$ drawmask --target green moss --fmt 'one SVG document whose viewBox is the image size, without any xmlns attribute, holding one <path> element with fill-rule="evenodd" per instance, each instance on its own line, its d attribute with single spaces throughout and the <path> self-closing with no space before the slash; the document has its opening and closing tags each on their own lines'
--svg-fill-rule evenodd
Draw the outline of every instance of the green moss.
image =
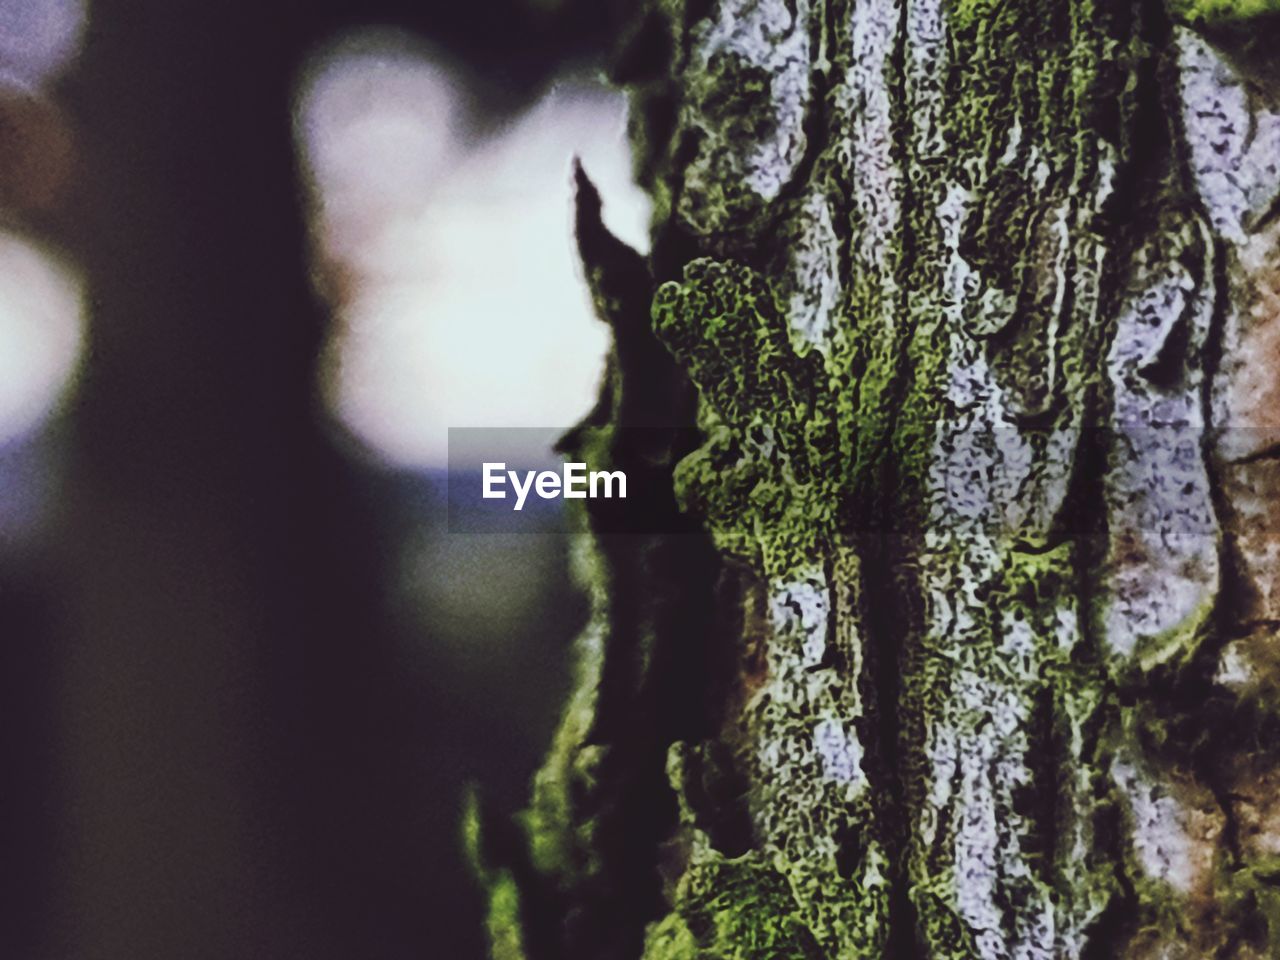
<svg viewBox="0 0 1280 960">
<path fill-rule="evenodd" d="M 595 868 L 590 834 L 592 821 L 583 819 L 572 799 L 590 789 L 604 753 L 603 747 L 586 743 L 594 716 L 594 693 L 599 673 L 599 652 L 595 645 L 596 632 L 591 627 L 579 641 L 579 677 L 546 759 L 535 777 L 531 807 L 519 817 L 529 842 L 531 863 L 539 873 L 566 883 L 578 882 Z"/>
<path fill-rule="evenodd" d="M 1280 13 L 1280 0 L 1170 0 L 1169 5 L 1171 13 L 1176 17 L 1192 22 L 1210 23 L 1219 22 L 1233 22 L 1266 15 Z"/>
<path fill-rule="evenodd" d="M 492 960 L 528 960 L 524 942 L 521 896 L 518 884 L 512 872 L 500 864 L 492 862 L 494 858 L 487 848 L 491 841 L 486 835 L 484 814 L 477 790 L 473 786 L 464 793 L 461 826 L 463 847 L 473 873 L 483 887 L 487 905 L 485 923 Z"/>
<path fill-rule="evenodd" d="M 1142 671 L 1149 672 L 1159 667 L 1166 666 L 1181 669 L 1190 663 L 1203 641 L 1213 632 L 1213 616 L 1217 601 L 1217 593 L 1211 593 L 1180 623 L 1151 637 L 1143 638 L 1135 651 L 1137 663 Z"/>
<path fill-rule="evenodd" d="M 690 375 L 701 396 L 700 423 L 708 439 L 702 448 L 681 462 L 676 473 L 676 490 L 684 507 L 706 518 L 720 548 L 776 573 L 789 571 L 821 554 L 821 545 L 832 537 L 840 474 L 834 398 L 828 386 L 821 356 L 793 344 L 786 318 L 766 278 L 742 264 L 701 259 L 686 266 L 683 282 L 661 286 L 652 305 L 655 332 Z"/>
<path fill-rule="evenodd" d="M 1254 930 L 1254 939 L 1257 945 L 1264 948 L 1266 956 L 1280 957 L 1280 857 L 1273 856 L 1259 860 L 1238 868 L 1224 870 L 1222 875 L 1220 901 L 1228 922 L 1233 929 Z"/>
<path fill-rule="evenodd" d="M 1166 884 L 1138 875 L 1133 884 L 1139 918 L 1138 936 L 1157 943 L 1198 945 L 1203 955 L 1280 957 L 1280 857 L 1268 857 L 1242 866 L 1231 864 L 1225 854 L 1220 860 L 1214 895 L 1214 911 L 1208 916 L 1189 913 L 1185 898 Z M 1245 943 L 1258 952 L 1238 952 Z"/>
<path fill-rule="evenodd" d="M 723 775 L 711 770 L 721 749 L 678 743 L 669 752 L 668 775 L 679 802 L 681 824 L 677 841 L 686 862 L 668 895 L 674 909 L 670 915 L 649 927 L 645 960 L 772 960 L 782 958 L 882 957 L 888 925 L 888 879 L 890 868 L 879 844 L 872 839 L 847 878 L 836 871 L 815 875 L 813 862 L 793 862 L 787 852 L 765 843 L 737 857 L 715 847 L 712 830 L 702 828 L 717 821 L 716 807 L 708 807 L 707 778 Z M 813 829 L 813 824 L 801 823 L 797 830 Z M 803 860 L 808 850 L 791 851 Z"/>
<path fill-rule="evenodd" d="M 483 830 L 481 806 L 477 789 L 472 784 L 463 793 L 463 813 L 460 824 L 463 850 L 474 875 L 483 881 L 487 879 L 487 869 L 483 852 Z"/>
<path fill-rule="evenodd" d="M 698 826 L 699 814 L 691 792 L 703 778 L 707 752 L 699 747 L 679 742 L 671 748 L 666 769 L 679 804 L 682 840 L 689 859 L 673 889 L 673 912 L 648 928 L 643 960 L 827 960 L 785 873 L 758 850 L 731 858 L 713 848 L 709 835 Z"/>
<path fill-rule="evenodd" d="M 682 917 L 677 913 L 671 913 L 657 923 L 651 925 L 646 936 L 645 947 L 643 956 L 644 960 L 711 960 L 710 955 L 703 951 Z"/>
<path fill-rule="evenodd" d="M 1003 5 L 1001 0 L 952 0 L 949 10 L 955 24 L 963 28 L 969 26 L 979 19 L 989 16 L 995 12 Z"/>
<path fill-rule="evenodd" d="M 954 878 L 943 875 L 934 878 L 934 883 L 941 891 L 918 887 L 911 892 L 917 918 L 917 928 L 924 943 L 930 944 L 929 960 L 982 960 L 971 929 L 949 905 L 949 897 Z"/>
<path fill-rule="evenodd" d="M 808 929 L 785 877 L 753 853 L 731 859 L 707 850 L 687 868 L 678 888 L 676 913 L 651 928 L 646 944 L 645 960 L 764 960 L 825 960 L 825 955 Z"/>
<path fill-rule="evenodd" d="M 489 888 L 489 901 L 486 922 L 492 960 L 527 960 L 522 931 L 519 890 L 514 880 L 508 872 L 502 871 L 494 879 Z"/>
</svg>

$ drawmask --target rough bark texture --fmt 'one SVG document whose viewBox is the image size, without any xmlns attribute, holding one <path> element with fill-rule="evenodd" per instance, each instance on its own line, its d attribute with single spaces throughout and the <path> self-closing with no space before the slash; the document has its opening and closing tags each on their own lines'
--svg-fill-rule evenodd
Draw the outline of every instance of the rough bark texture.
<svg viewBox="0 0 1280 960">
<path fill-rule="evenodd" d="M 639 172 L 657 202 L 653 255 L 643 260 L 603 231 L 595 190 L 580 175 L 578 229 L 589 280 L 617 342 L 600 406 L 565 442 L 580 457 L 629 471 L 633 510 L 661 534 L 597 537 L 582 546 L 582 579 L 595 600 L 576 695 L 520 825 L 468 823 L 490 895 L 494 955 L 501 960 L 829 958 L 1259 958 L 1280 956 L 1280 51 L 1275 1 L 1239 0 L 658 0 L 643 10 L 617 67 L 633 94 Z M 697 419 L 698 442 L 671 428 Z"/>
</svg>

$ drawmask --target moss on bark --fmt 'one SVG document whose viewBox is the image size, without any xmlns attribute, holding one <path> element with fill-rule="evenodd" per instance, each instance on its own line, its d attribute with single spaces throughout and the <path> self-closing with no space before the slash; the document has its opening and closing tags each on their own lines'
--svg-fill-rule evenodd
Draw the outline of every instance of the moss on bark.
<svg viewBox="0 0 1280 960">
<path fill-rule="evenodd" d="M 523 825 L 489 870 L 496 955 L 537 960 L 896 957 L 936 960 L 1270 956 L 1276 948 L 1274 857 L 1280 853 L 1280 807 L 1263 785 L 1280 780 L 1264 686 L 1276 676 L 1274 553 L 1280 518 L 1262 508 L 1276 439 L 1244 441 L 1277 374 L 1256 371 L 1275 335 L 1278 163 L 1256 143 L 1280 143 L 1280 120 L 1252 66 L 1180 25 L 1159 4 L 1126 0 L 669 0 L 644 6 L 621 77 L 634 92 L 638 174 L 658 199 L 652 256 L 643 261 L 603 231 L 595 191 L 580 177 L 578 234 L 596 302 L 617 338 L 601 406 L 569 437 L 569 447 L 627 471 L 678 535 L 596 536 L 583 576 L 597 613 L 581 641 L 581 679 Z M 1269 4 L 1177 4 L 1174 18 L 1247 18 Z M 661 427 L 641 450 L 626 427 Z"/>
</svg>

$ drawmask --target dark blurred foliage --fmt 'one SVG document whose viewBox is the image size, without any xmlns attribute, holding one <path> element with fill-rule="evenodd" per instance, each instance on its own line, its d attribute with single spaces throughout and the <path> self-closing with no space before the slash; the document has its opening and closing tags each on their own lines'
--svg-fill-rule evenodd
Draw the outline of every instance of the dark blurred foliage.
<svg viewBox="0 0 1280 960">
<path fill-rule="evenodd" d="M 0 600 L 0 748 L 5 764 L 0 911 L 0 957 L 75 960 L 161 958 L 477 958 L 484 955 L 480 898 L 465 871 L 456 829 L 463 782 L 476 778 L 499 810 L 516 807 L 557 717 L 569 640 L 586 614 L 564 571 L 564 541 L 529 537 L 501 561 L 551 563 L 535 614 L 487 628 L 508 633 L 475 668 L 433 654 L 446 633 L 456 645 L 470 628 L 465 617 L 424 625 L 395 590 L 406 536 L 440 537 L 430 485 L 363 465 L 337 448 L 315 402 L 315 360 L 326 320 L 307 283 L 306 244 L 288 108 L 298 69 L 315 46 L 357 25 L 386 24 L 412 29 L 485 77 L 489 110 L 516 110 L 565 65 L 598 63 L 613 36 L 620 5 L 592 0 L 570 2 L 351 0 L 93 0 L 86 47 L 57 90 L 76 128 L 75 195 L 39 226 L 84 266 L 93 299 L 91 356 L 72 413 L 56 430 L 62 476 L 39 549 L 5 565 Z"/>
</svg>

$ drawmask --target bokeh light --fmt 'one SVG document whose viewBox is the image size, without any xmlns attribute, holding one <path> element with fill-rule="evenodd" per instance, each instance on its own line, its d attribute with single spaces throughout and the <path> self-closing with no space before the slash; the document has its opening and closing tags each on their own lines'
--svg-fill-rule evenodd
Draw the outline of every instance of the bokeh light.
<svg viewBox="0 0 1280 960">
<path fill-rule="evenodd" d="M 34 85 L 41 85 L 55 78 L 79 52 L 87 22 L 87 5 L 85 0 L 0 0 L 0 71 Z"/>
<path fill-rule="evenodd" d="M 44 423 L 66 395 L 82 356 L 85 331 L 85 306 L 82 279 L 58 257 L 15 234 L 0 232 L 0 447 L 22 440 Z"/>
<path fill-rule="evenodd" d="M 502 127 L 481 133 L 461 92 L 468 85 L 407 39 L 382 32 L 351 39 L 318 57 L 306 77 L 298 107 L 299 146 L 311 181 L 317 284 L 333 306 L 335 323 L 324 363 L 323 392 L 335 419 L 371 453 L 392 464 L 412 468 L 445 466 L 448 426 L 571 426 L 592 406 L 603 367 L 608 331 L 594 318 L 572 240 L 571 159 L 577 153 L 605 197 L 607 222 L 623 239 L 643 248 L 649 212 L 647 197 L 632 181 L 623 97 L 592 80 L 561 81 L 529 111 Z"/>
</svg>

